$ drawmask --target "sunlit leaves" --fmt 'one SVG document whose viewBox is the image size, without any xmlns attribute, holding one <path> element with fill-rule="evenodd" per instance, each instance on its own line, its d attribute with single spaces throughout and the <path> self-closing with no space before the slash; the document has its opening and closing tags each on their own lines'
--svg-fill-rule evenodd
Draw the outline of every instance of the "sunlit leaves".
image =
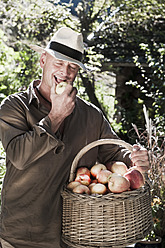
<svg viewBox="0 0 165 248">
<path fill-rule="evenodd" d="M 56 25 L 65 19 L 69 13 L 69 9 L 63 7 L 65 6 L 58 5 L 58 6 L 44 0 L 37 0 L 39 1 L 31 0 L 20 1 L 18 0 L 11 0 L 6 2 L 4 0 L 2 3 L 1 16 L 1 20 L 3 16 L 1 27 L 7 32 L 9 39 L 15 38 L 15 40 L 21 39 L 22 40 L 31 39 L 35 39 L 39 41 L 44 41 L 48 36 L 52 35 Z"/>
<path fill-rule="evenodd" d="M 0 29 L 0 51 L 1 49 L 0 58 L 0 93 L 1 91 L 0 100 L 1 100 L 6 96 L 22 89 L 25 89 L 31 81 L 33 76 L 37 76 L 38 77 L 39 70 L 38 63 L 38 55 L 32 51 L 26 46 L 25 45 L 19 50 L 21 51 L 14 51 L 13 47 L 8 47 L 5 42 L 7 38 L 5 34 Z"/>
</svg>

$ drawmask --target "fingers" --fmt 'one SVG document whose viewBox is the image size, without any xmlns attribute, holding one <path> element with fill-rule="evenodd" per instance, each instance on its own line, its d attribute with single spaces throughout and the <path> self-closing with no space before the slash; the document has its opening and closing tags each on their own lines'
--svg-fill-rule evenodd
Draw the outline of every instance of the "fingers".
<svg viewBox="0 0 165 248">
<path fill-rule="evenodd" d="M 137 158 L 135 157 L 141 158 L 142 161 L 144 161 L 148 160 L 148 152 L 146 148 L 145 150 L 145 148 L 138 145 L 133 145 L 133 152 L 131 153 L 131 157 L 133 160 Z"/>
<path fill-rule="evenodd" d="M 138 170 L 142 173 L 144 173 L 148 171 L 149 169 L 149 167 L 147 166 L 136 166 Z"/>
<path fill-rule="evenodd" d="M 139 145 L 135 144 L 133 146 L 133 151 L 137 151 L 140 150 L 141 147 Z"/>
<path fill-rule="evenodd" d="M 68 96 L 75 97 L 75 96 L 77 93 L 77 89 L 71 85 L 69 83 L 66 87 L 64 92 L 62 93 L 66 93 Z"/>
<path fill-rule="evenodd" d="M 143 171 L 145 172 L 146 171 L 149 169 L 149 162 L 148 153 L 147 149 L 146 149 L 142 147 L 137 145 L 133 145 L 133 152 L 131 154 L 131 160 L 134 165 L 138 167 Z"/>
<path fill-rule="evenodd" d="M 77 89 L 72 86 L 71 84 L 67 84 L 64 91 L 60 94 L 56 94 L 55 91 L 55 85 L 51 87 L 51 99 L 52 107 L 51 109 L 55 117 L 58 111 L 58 115 L 62 116 L 62 118 L 64 118 L 68 116 L 68 115 L 72 113 L 75 106 L 76 100 Z"/>
<path fill-rule="evenodd" d="M 70 98 L 71 100 L 71 101 L 75 102 L 76 101 L 77 89 L 71 85 L 69 84 L 68 84 L 65 89 L 63 93 L 61 95 L 66 98 Z"/>
</svg>

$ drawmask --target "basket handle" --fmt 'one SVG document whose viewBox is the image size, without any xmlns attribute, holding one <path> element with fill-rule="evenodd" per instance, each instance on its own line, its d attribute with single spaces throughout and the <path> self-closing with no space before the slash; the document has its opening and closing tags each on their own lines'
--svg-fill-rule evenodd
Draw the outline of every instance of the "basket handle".
<svg viewBox="0 0 165 248">
<path fill-rule="evenodd" d="M 75 172 L 77 167 L 78 162 L 83 155 L 88 151 L 93 148 L 99 145 L 110 144 L 120 145 L 131 151 L 133 151 L 133 146 L 129 144 L 122 140 L 116 139 L 102 139 L 95 141 L 87 145 L 79 151 L 79 152 L 74 159 L 72 163 L 71 168 L 69 182 L 73 181 L 75 176 Z"/>
</svg>

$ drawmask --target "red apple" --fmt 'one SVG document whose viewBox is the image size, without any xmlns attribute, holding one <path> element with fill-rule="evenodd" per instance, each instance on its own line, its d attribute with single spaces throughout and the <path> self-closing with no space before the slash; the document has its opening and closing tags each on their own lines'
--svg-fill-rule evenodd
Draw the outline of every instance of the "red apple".
<svg viewBox="0 0 165 248">
<path fill-rule="evenodd" d="M 128 169 L 125 163 L 124 163 L 120 161 L 117 161 L 112 163 L 110 162 L 106 164 L 107 169 L 114 173 L 117 173 L 123 176 L 128 170 Z"/>
<path fill-rule="evenodd" d="M 130 183 L 128 179 L 123 176 L 120 176 L 122 175 L 116 173 L 112 173 L 112 174 L 109 179 L 108 183 L 108 187 L 111 192 L 116 193 L 121 193 L 128 190 L 130 187 Z"/>
<path fill-rule="evenodd" d="M 124 174 L 124 177 L 128 179 L 130 182 L 130 188 L 133 189 L 137 189 L 143 186 L 144 184 L 144 178 L 141 172 L 136 169 L 132 169 L 130 168 L 128 172 Z"/>
<path fill-rule="evenodd" d="M 85 185 L 79 184 L 81 185 L 79 185 L 72 189 L 74 190 L 71 192 L 75 193 L 84 194 L 88 194 L 89 196 L 90 192 L 90 189 Z"/>
<path fill-rule="evenodd" d="M 106 169 L 107 170 L 103 170 L 99 171 L 99 172 L 97 176 L 98 183 L 107 184 L 108 183 L 108 179 L 111 174 L 112 174 L 112 172 Z"/>
<path fill-rule="evenodd" d="M 90 178 L 90 170 L 86 167 L 80 167 L 77 169 L 76 176 L 78 176 L 80 174 L 85 174 L 89 176 Z"/>
<path fill-rule="evenodd" d="M 74 188 L 82 183 L 74 181 L 73 181 L 71 182 L 67 185 L 67 189 L 71 190 L 72 192 L 73 188 Z"/>
<path fill-rule="evenodd" d="M 76 182 L 80 182 L 81 184 L 86 185 L 88 186 L 91 182 L 91 178 L 86 174 L 80 174 L 76 176 L 75 180 Z"/>
<path fill-rule="evenodd" d="M 106 186 L 105 185 L 100 183 L 97 183 L 90 188 L 91 194 L 102 194 L 102 195 L 106 194 L 107 190 Z"/>
<path fill-rule="evenodd" d="M 98 173 L 102 170 L 105 170 L 106 168 L 106 166 L 102 164 L 98 163 L 98 164 L 93 165 L 90 171 L 92 176 L 96 178 L 97 178 Z"/>
</svg>

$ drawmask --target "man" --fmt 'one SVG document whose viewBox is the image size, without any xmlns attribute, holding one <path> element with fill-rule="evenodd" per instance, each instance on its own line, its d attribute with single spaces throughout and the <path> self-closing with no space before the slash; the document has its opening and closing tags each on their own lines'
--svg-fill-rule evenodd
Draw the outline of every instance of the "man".
<svg viewBox="0 0 165 248">
<path fill-rule="evenodd" d="M 40 61 L 40 65 L 42 69 L 42 78 L 31 83 L 27 91 L 17 93 L 8 97 L 2 102 L 0 112 L 0 137 L 6 153 L 6 173 L 3 186 L 2 195 L 1 234 L 1 242 L 3 248 L 9 247 L 22 248 L 55 248 L 66 247 L 60 244 L 61 230 L 61 212 L 62 208 L 60 192 L 63 186 L 67 181 L 69 176 L 71 164 L 77 153 L 87 144 L 99 139 L 108 138 L 118 138 L 99 109 L 76 96 L 77 92 L 73 85 L 74 80 L 80 67 L 85 70 L 85 67 L 81 61 L 83 53 L 83 42 L 82 35 L 68 28 L 64 27 L 56 32 L 46 48 L 42 48 L 37 46 L 30 46 L 36 51 L 41 53 Z M 90 168 L 97 160 L 103 163 L 112 160 L 120 160 L 125 162 L 129 167 L 132 163 L 139 166 L 143 166 L 144 170 L 147 170 L 149 165 L 147 151 L 137 146 L 135 150 L 131 155 L 132 161 L 130 159 L 130 152 L 123 148 L 115 145 L 103 145 L 103 146 L 95 148 L 83 156 L 80 162 L 79 166 L 85 165 Z M 67 86 L 62 94 L 56 94 L 56 86 L 63 82 L 67 82 Z"/>
</svg>

